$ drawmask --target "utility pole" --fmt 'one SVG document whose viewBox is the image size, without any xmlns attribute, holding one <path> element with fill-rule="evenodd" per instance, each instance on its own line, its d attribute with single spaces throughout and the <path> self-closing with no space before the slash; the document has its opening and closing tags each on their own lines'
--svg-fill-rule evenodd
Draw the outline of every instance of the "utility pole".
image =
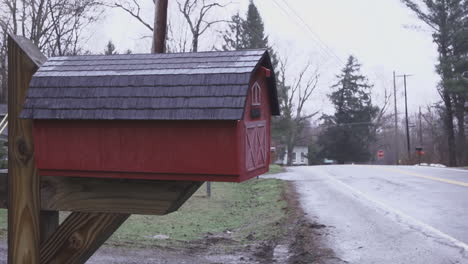
<svg viewBox="0 0 468 264">
<path fill-rule="evenodd" d="M 406 128 L 407 145 L 408 157 L 408 162 L 411 158 L 411 147 L 410 143 L 409 124 L 408 112 L 407 87 L 407 77 L 409 77 L 413 75 L 409 75 L 405 74 L 396 77 L 403 77 L 404 79 L 404 87 L 405 105 L 405 110 Z"/>
<path fill-rule="evenodd" d="M 167 22 L 167 18 L 168 0 L 155 0 L 155 15 L 153 31 L 153 36 L 152 53 L 164 53 L 165 51 L 166 42 Z"/>
<path fill-rule="evenodd" d="M 153 32 L 153 36 L 152 53 L 165 53 L 166 43 L 167 24 L 167 20 L 168 0 L 155 0 L 155 15 Z M 211 197 L 211 182 L 208 181 L 206 185 L 207 191 L 207 197 Z"/>
<path fill-rule="evenodd" d="M 423 140 L 422 123 L 422 116 L 421 107 L 419 107 L 419 141 L 420 147 L 423 147 Z"/>
<path fill-rule="evenodd" d="M 399 165 L 399 153 L 398 134 L 398 114 L 397 110 L 396 85 L 396 75 L 395 71 L 393 71 L 393 75 L 394 93 L 394 120 L 395 124 L 394 129 L 395 129 L 394 133 L 394 137 L 395 155 L 395 164 L 398 165 Z"/>
<path fill-rule="evenodd" d="M 407 75 L 404 75 L 404 86 L 405 104 L 405 109 L 406 127 L 407 142 L 408 156 L 409 161 L 411 158 L 410 138 L 409 131 L 409 120 L 408 116 L 407 91 Z"/>
</svg>

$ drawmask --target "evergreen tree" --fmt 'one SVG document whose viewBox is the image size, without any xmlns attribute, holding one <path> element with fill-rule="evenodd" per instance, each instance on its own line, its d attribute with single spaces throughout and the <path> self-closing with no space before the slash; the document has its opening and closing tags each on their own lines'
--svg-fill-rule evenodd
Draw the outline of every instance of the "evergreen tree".
<svg viewBox="0 0 468 264">
<path fill-rule="evenodd" d="M 106 46 L 106 49 L 104 51 L 104 55 L 114 55 L 119 53 L 116 50 L 115 45 L 111 42 L 113 41 L 109 41 Z"/>
<path fill-rule="evenodd" d="M 374 140 L 372 130 L 372 121 L 378 112 L 378 108 L 372 105 L 370 93 L 372 85 L 368 84 L 367 78 L 360 73 L 360 65 L 354 57 L 350 56 L 340 75 L 337 75 L 338 82 L 332 86 L 333 91 L 329 97 L 335 108 L 335 114 L 330 116 L 324 115 L 323 117 L 325 130 L 319 138 L 319 142 L 322 146 L 322 156 L 325 158 L 333 159 L 342 164 L 346 162 L 364 162 L 369 160 L 371 156 L 369 149 L 369 144 Z"/>
<path fill-rule="evenodd" d="M 242 22 L 243 38 L 243 47 L 248 49 L 252 49 L 265 48 L 269 47 L 268 42 L 268 38 L 265 34 L 264 29 L 264 24 L 256 6 L 255 5 L 252 0 L 251 0 L 248 8 L 247 15 L 246 19 Z"/>
<path fill-rule="evenodd" d="M 244 43 L 243 39 L 244 33 L 244 32 L 243 28 L 244 20 L 238 13 L 231 17 L 231 21 L 229 22 L 228 29 L 224 31 L 223 37 L 224 43 L 222 47 L 222 49 L 226 51 L 231 50 L 238 50 L 243 49 Z"/>
<path fill-rule="evenodd" d="M 268 36 L 266 36 L 263 21 L 259 12 L 253 1 L 250 0 L 248 9 L 245 20 L 238 14 L 231 17 L 231 21 L 226 31 L 224 32 L 223 37 L 225 43 L 222 45 L 223 50 L 259 49 L 264 48 L 268 49 L 272 62 L 273 68 L 277 70 L 278 62 L 278 58 L 272 47 L 268 44 Z"/>
</svg>

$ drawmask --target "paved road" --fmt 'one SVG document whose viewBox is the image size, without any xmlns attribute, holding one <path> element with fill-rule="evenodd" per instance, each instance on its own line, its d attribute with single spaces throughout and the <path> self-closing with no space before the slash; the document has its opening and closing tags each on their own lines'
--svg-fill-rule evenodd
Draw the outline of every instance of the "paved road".
<svg viewBox="0 0 468 264">
<path fill-rule="evenodd" d="M 468 263 L 468 171 L 438 168 L 401 166 L 377 166 L 345 165 L 343 166 L 319 166 L 290 168 L 287 173 L 279 174 L 273 177 L 294 181 L 301 198 L 301 205 L 312 220 L 327 226 L 324 242 L 334 250 L 337 256 L 344 263 L 351 263 L 432 264 Z"/>
</svg>

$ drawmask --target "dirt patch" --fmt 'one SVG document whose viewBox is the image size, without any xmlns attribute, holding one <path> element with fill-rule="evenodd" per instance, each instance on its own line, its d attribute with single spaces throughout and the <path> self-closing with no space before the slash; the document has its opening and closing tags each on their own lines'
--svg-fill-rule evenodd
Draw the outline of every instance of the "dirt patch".
<svg viewBox="0 0 468 264">
<path fill-rule="evenodd" d="M 292 183 L 288 183 L 283 193 L 283 199 L 287 201 L 287 205 L 284 209 L 287 213 L 287 220 L 275 224 L 276 228 L 281 235 L 266 241 L 255 240 L 255 233 L 247 235 L 246 240 L 240 241 L 235 239 L 237 230 L 229 230 L 219 233 L 208 233 L 201 239 L 185 242 L 180 247 L 157 247 L 134 249 L 124 247 L 103 247 L 88 263 L 92 264 L 103 263 L 115 263 L 119 264 L 136 263 L 148 263 L 157 264 L 161 263 L 226 264 L 268 264 L 272 263 L 291 264 L 307 264 L 311 263 L 322 264 L 345 263 L 336 258 L 334 252 L 322 244 L 321 238 L 326 235 L 326 226 L 319 223 L 313 223 L 308 220 L 298 201 L 298 196 Z"/>
<path fill-rule="evenodd" d="M 300 205 L 298 194 L 295 189 L 293 183 L 289 182 L 285 192 L 284 197 L 288 203 L 289 214 L 288 223 L 289 229 L 288 234 L 281 243 L 289 245 L 289 253 L 286 264 L 305 264 L 307 263 L 326 264 L 345 263 L 337 258 L 332 250 L 323 245 L 322 237 L 326 235 L 325 229 L 327 226 L 317 223 L 311 223 L 306 216 Z"/>
</svg>

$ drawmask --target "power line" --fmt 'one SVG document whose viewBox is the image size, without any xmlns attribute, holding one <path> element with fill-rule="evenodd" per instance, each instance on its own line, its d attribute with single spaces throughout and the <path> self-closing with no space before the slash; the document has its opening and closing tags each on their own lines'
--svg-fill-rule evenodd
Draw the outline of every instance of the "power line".
<svg viewBox="0 0 468 264">
<path fill-rule="evenodd" d="M 308 35 L 312 38 L 311 39 L 316 45 L 319 49 L 317 52 L 326 60 L 330 58 L 331 57 L 336 59 L 327 49 L 327 48 L 322 45 L 316 38 L 313 33 L 311 36 L 310 34 Z M 287 16 L 288 18 L 299 26 L 301 26 L 298 20 L 292 18 L 291 14 L 284 9 L 277 1 L 278 0 L 273 0 L 273 4 Z M 340 59 L 339 62 L 342 62 Z M 309 33 L 311 33 L 310 30 Z"/>
<path fill-rule="evenodd" d="M 317 52 L 323 57 L 325 61 L 327 61 L 331 58 L 334 58 L 332 54 L 325 48 L 323 46 L 316 38 L 313 34 L 308 34 L 308 35 L 318 49 Z M 293 22 L 298 26 L 300 27 L 302 26 L 300 20 L 296 19 L 293 19 L 292 15 L 275 0 L 273 0 L 274 5 L 283 12 L 287 18 Z"/>
<path fill-rule="evenodd" d="M 313 36 L 313 37 L 317 39 L 321 47 L 321 48 L 325 50 L 328 56 L 331 56 L 341 63 L 340 66 L 344 64 L 346 64 L 345 63 L 341 57 L 334 52 L 335 51 L 320 38 L 320 37 L 312 28 L 302 17 L 286 0 L 279 0 L 283 3 L 287 6 L 287 7 L 297 18 Z M 373 76 L 374 75 L 375 79 L 380 79 L 379 75 L 374 71 L 376 70 L 371 70 Z M 274 0 L 274 2 L 276 2 L 278 7 L 281 8 L 278 3 Z"/>
<path fill-rule="evenodd" d="M 325 46 L 325 50 L 341 63 L 344 64 L 344 61 L 323 41 L 320 37 L 300 15 L 297 11 L 293 8 L 284 0 L 279 0 L 281 1 L 286 5 L 301 22 L 307 29 L 318 41 L 324 48 Z M 273 0 L 275 1 L 277 0 Z"/>
</svg>

